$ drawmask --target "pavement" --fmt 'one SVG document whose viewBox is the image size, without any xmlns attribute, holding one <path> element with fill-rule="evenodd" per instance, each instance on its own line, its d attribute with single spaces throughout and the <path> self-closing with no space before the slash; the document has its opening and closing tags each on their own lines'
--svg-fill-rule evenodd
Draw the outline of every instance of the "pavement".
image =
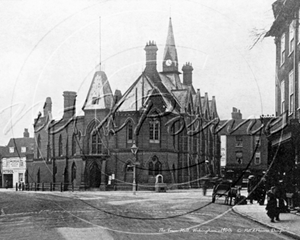
<svg viewBox="0 0 300 240">
<path fill-rule="evenodd" d="M 249 201 L 247 205 L 237 205 L 233 207 L 233 211 L 256 222 L 261 224 L 262 225 L 271 229 L 275 229 L 282 233 L 282 234 L 286 235 L 295 239 L 300 239 L 300 214 L 296 210 L 289 213 L 281 213 L 279 217 L 281 221 L 275 221 L 275 223 L 272 223 L 266 213 L 266 204 L 264 205 L 260 205 L 257 203 L 250 204 Z"/>
</svg>

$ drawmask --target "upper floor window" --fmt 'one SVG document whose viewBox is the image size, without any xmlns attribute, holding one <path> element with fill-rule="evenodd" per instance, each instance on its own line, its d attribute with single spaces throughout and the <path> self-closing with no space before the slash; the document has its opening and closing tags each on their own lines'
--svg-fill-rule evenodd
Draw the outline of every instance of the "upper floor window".
<svg viewBox="0 0 300 240">
<path fill-rule="evenodd" d="M 129 123 L 128 121 L 127 128 L 127 142 L 132 142 L 133 140 L 133 126 L 131 120 Z"/>
<path fill-rule="evenodd" d="M 21 152 L 24 153 L 26 152 L 26 147 L 21 147 Z"/>
<path fill-rule="evenodd" d="M 294 26 L 295 24 L 293 20 L 290 24 L 289 29 L 289 53 L 293 52 L 294 48 L 294 40 L 295 30 Z"/>
<path fill-rule="evenodd" d="M 9 153 L 14 153 L 14 147 L 9 147 Z"/>
<path fill-rule="evenodd" d="M 160 124 L 158 120 L 151 120 L 149 123 L 149 138 L 151 143 L 159 143 L 160 139 Z"/>
<path fill-rule="evenodd" d="M 38 135 L 37 142 L 37 158 L 40 158 L 41 144 L 41 139 L 40 135 Z"/>
<path fill-rule="evenodd" d="M 62 156 L 63 152 L 63 150 L 62 137 L 60 134 L 59 138 L 58 147 L 58 155 L 61 156 Z"/>
<path fill-rule="evenodd" d="M 285 112 L 285 82 L 286 81 L 282 80 L 281 85 L 281 113 Z"/>
<path fill-rule="evenodd" d="M 24 166 L 24 162 L 22 161 L 21 160 L 19 164 L 21 164 L 18 166 L 23 167 Z"/>
<path fill-rule="evenodd" d="M 261 164 L 261 153 L 260 152 L 256 152 L 255 155 L 255 162 L 254 160 L 255 165 L 257 165 Z"/>
<path fill-rule="evenodd" d="M 94 154 L 101 154 L 102 152 L 102 140 L 99 132 L 98 131 L 94 131 L 92 134 L 91 147 L 91 153 Z"/>
<path fill-rule="evenodd" d="M 281 64 L 283 64 L 285 61 L 285 34 L 284 32 L 281 38 L 281 57 L 280 55 L 281 60 Z"/>
<path fill-rule="evenodd" d="M 292 69 L 289 74 L 289 113 L 293 113 L 294 111 L 294 72 Z"/>
<path fill-rule="evenodd" d="M 236 136 L 236 147 L 243 147 L 243 138 L 240 136 Z"/>
<path fill-rule="evenodd" d="M 238 151 L 237 153 L 236 151 L 236 161 L 238 164 L 242 164 L 243 162 L 243 152 L 242 151 Z"/>
<path fill-rule="evenodd" d="M 300 23 L 299 25 L 300 21 L 300 20 L 299 20 L 298 27 L 298 44 L 300 41 Z M 300 18 L 300 9 L 299 7 L 298 16 L 298 20 L 299 18 L 300 19 L 299 16 Z"/>
<path fill-rule="evenodd" d="M 72 139 L 72 156 L 76 155 L 76 136 L 77 135 L 73 134 Z"/>
</svg>

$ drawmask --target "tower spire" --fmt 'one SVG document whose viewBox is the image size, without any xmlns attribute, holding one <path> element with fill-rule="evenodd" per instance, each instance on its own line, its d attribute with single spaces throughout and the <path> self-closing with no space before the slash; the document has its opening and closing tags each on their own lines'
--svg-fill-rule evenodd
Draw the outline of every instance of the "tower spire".
<svg viewBox="0 0 300 240">
<path fill-rule="evenodd" d="M 163 72 L 178 72 L 178 62 L 177 51 L 176 49 L 174 35 L 173 30 L 171 16 L 169 19 L 169 24 L 167 38 L 165 47 L 164 51 L 163 64 Z"/>
</svg>

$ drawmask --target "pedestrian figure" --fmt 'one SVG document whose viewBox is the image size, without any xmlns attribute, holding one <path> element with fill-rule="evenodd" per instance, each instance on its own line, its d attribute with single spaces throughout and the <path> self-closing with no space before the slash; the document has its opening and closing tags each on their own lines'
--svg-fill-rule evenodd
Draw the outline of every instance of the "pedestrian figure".
<svg viewBox="0 0 300 240">
<path fill-rule="evenodd" d="M 282 181 L 284 180 L 280 180 L 279 183 L 278 188 L 276 193 L 277 197 L 279 200 L 279 205 L 280 213 L 288 213 L 291 211 L 288 209 L 286 198 L 286 187 L 284 182 Z"/>
<path fill-rule="evenodd" d="M 274 218 L 278 221 L 280 221 L 279 216 L 280 212 L 279 205 L 279 200 L 276 196 L 276 193 L 277 189 L 274 185 L 267 193 L 267 207 L 266 205 L 267 215 L 270 217 L 271 221 L 271 222 L 275 222 L 274 219 Z"/>
<path fill-rule="evenodd" d="M 259 182 L 256 190 L 257 194 L 257 200 L 259 204 L 260 205 L 264 205 L 264 204 L 266 193 L 265 179 L 263 178 L 261 178 Z"/>
<path fill-rule="evenodd" d="M 203 194 L 203 196 L 206 196 L 207 188 L 207 183 L 205 179 L 202 184 Z"/>
<path fill-rule="evenodd" d="M 21 185 L 22 187 L 20 180 L 18 184 L 19 191 L 21 191 Z"/>
<path fill-rule="evenodd" d="M 254 193 L 255 184 L 256 180 L 255 182 L 255 177 L 254 175 L 250 175 L 248 178 L 248 182 L 247 187 L 248 197 L 247 197 L 250 201 L 251 204 L 253 204 L 253 200 L 255 199 L 255 191 Z"/>
</svg>

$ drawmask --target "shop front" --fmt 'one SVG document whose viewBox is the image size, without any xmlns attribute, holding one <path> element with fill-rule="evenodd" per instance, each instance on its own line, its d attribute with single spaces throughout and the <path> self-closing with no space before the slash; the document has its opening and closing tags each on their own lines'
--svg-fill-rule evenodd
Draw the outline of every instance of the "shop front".
<svg viewBox="0 0 300 240">
<path fill-rule="evenodd" d="M 268 137 L 269 143 L 269 156 L 268 163 L 269 169 L 268 169 L 266 178 L 268 187 L 275 186 L 281 186 L 288 195 L 291 194 L 293 195 L 295 206 L 300 206 L 299 198 L 300 196 L 300 167 L 299 163 L 300 137 L 299 138 L 300 130 L 300 124 L 298 119 L 291 119 L 289 120 L 285 117 L 269 128 L 269 133 Z"/>
</svg>

